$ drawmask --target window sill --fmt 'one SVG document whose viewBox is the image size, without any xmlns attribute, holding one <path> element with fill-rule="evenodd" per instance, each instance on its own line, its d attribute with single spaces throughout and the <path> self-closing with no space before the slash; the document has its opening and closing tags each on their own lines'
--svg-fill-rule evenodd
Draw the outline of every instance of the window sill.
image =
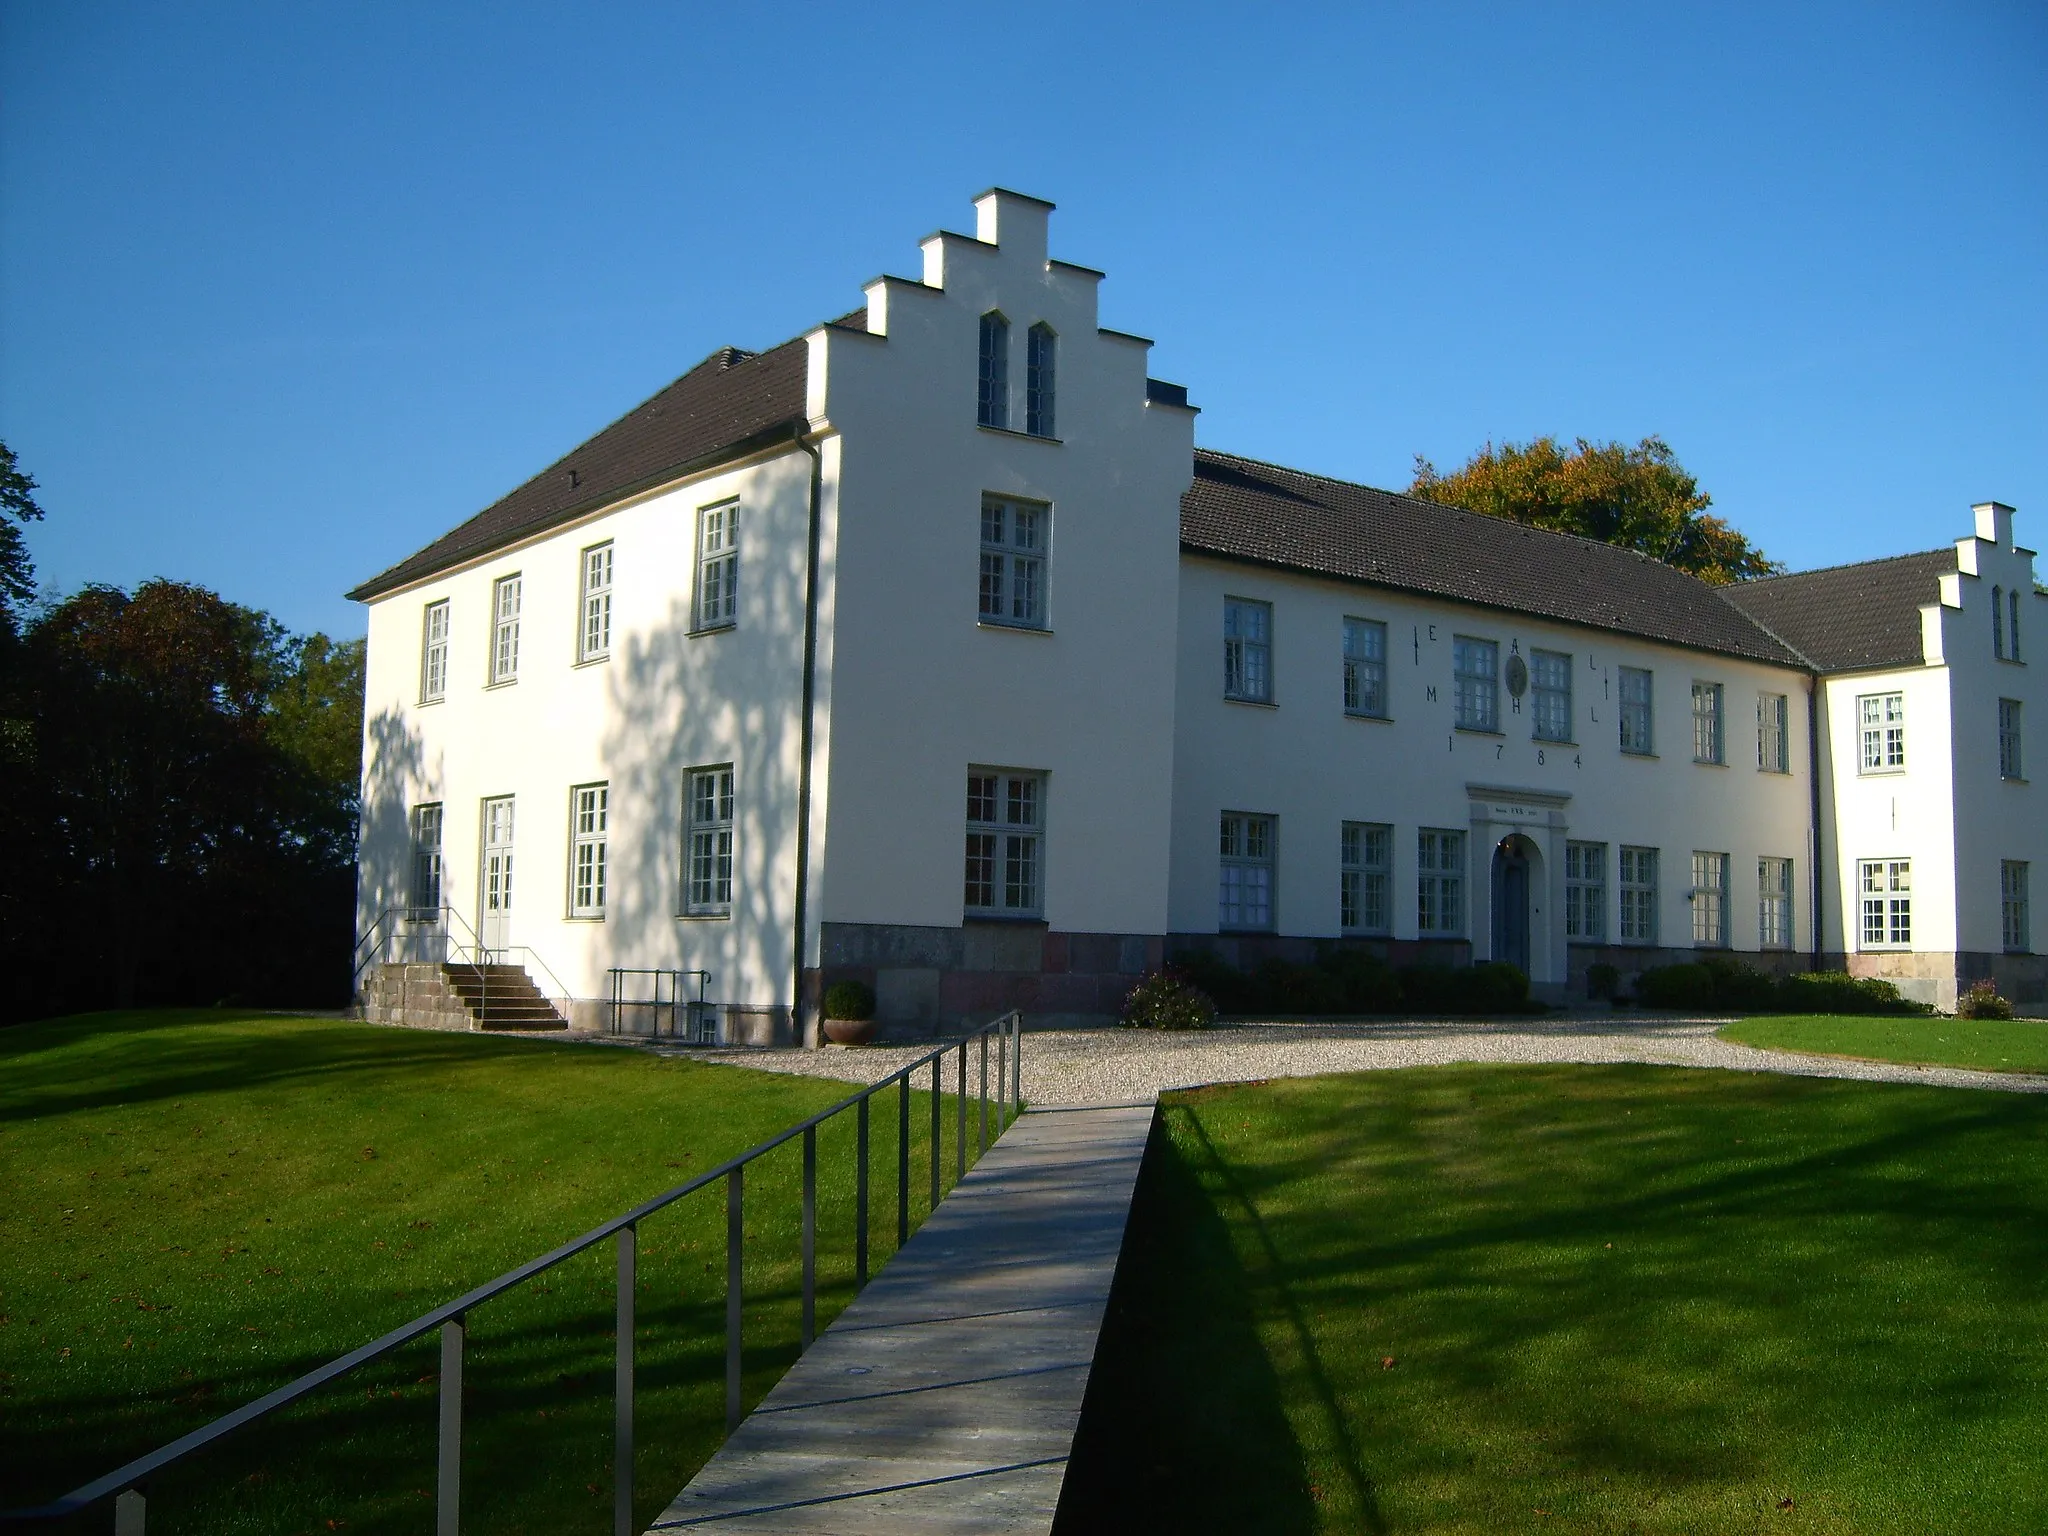
<svg viewBox="0 0 2048 1536">
<path fill-rule="evenodd" d="M 1454 730 L 1462 734 L 1503 738 L 1506 733 L 1497 728 L 1491 728 L 1461 725 L 1454 725 Z"/>
<path fill-rule="evenodd" d="M 602 665 L 610 662 L 611 656 L 609 652 L 582 657 L 572 663 L 572 669 L 580 669 Z"/>
<path fill-rule="evenodd" d="M 1465 941 L 1468 936 L 1462 932 L 1423 930 L 1418 929 L 1417 941 Z"/>
<path fill-rule="evenodd" d="M 1220 936 L 1246 936 L 1269 935 L 1276 933 L 1276 928 L 1272 926 L 1258 927 L 1227 927 L 1219 925 L 1217 932 Z"/>
<path fill-rule="evenodd" d="M 427 698 L 417 699 L 415 707 L 420 708 L 432 707 L 442 704 L 446 701 L 446 694 Z"/>
<path fill-rule="evenodd" d="M 1619 755 L 1625 758 L 1654 761 L 1658 759 L 1658 754 L 1653 751 L 1634 750 L 1623 747 L 1619 749 Z"/>
<path fill-rule="evenodd" d="M 1341 928 L 1340 938 L 1388 941 L 1393 937 L 1390 929 L 1370 930 L 1354 928 Z"/>
<path fill-rule="evenodd" d="M 718 624 L 698 627 L 686 631 L 686 638 L 694 638 L 734 631 L 737 627 L 737 620 L 732 620 Z"/>
<path fill-rule="evenodd" d="M 1391 715 L 1383 713 L 1376 714 L 1363 711 L 1346 709 L 1344 713 L 1345 718 L 1383 724 L 1392 724 L 1394 719 Z"/>
<path fill-rule="evenodd" d="M 518 679 L 514 677 L 487 682 L 484 686 L 484 691 L 493 691 L 516 686 Z"/>
<path fill-rule="evenodd" d="M 729 921 L 732 915 L 730 908 L 724 910 L 712 911 L 683 912 L 676 914 L 676 920 L 686 922 L 721 921 Z"/>
<path fill-rule="evenodd" d="M 1907 770 L 1901 766 L 1897 768 L 1865 769 L 1859 769 L 1857 776 L 1861 778 L 1896 778 L 1905 776 Z"/>
<path fill-rule="evenodd" d="M 606 914 L 599 912 L 571 912 L 565 916 L 564 921 L 578 923 L 603 923 L 606 919 Z"/>
<path fill-rule="evenodd" d="M 2030 782 L 2026 777 L 2017 775 L 2002 775 L 1999 782 L 2024 786 Z"/>
<path fill-rule="evenodd" d="M 1224 702 L 1241 705 L 1247 705 L 1260 708 L 1277 709 L 1277 703 L 1269 699 L 1262 699 L 1233 695 L 1226 693 L 1223 697 Z"/>
<path fill-rule="evenodd" d="M 984 617 L 976 619 L 976 627 L 980 629 L 1000 632 L 1045 635 L 1049 636 L 1054 633 L 1048 625 L 1013 623 Z"/>
<path fill-rule="evenodd" d="M 1759 767 L 1757 771 L 1762 774 L 1788 778 L 1792 776 L 1790 768 Z"/>
<path fill-rule="evenodd" d="M 1562 749 L 1581 750 L 1581 743 L 1568 739 L 1531 736 L 1531 742 L 1542 748 L 1555 747 Z"/>
<path fill-rule="evenodd" d="M 1017 438 L 1057 446 L 1061 445 L 1063 440 L 1057 437 L 1031 433 L 1006 427 L 999 427 L 984 423 L 977 423 L 977 430 L 1010 438 Z"/>
<path fill-rule="evenodd" d="M 1695 757 L 1692 761 L 1695 766 L 1704 766 L 1720 768 L 1726 768 L 1728 765 L 1725 759 L 1718 760 Z"/>
<path fill-rule="evenodd" d="M 963 912 L 963 925 L 971 923 L 988 924 L 1017 927 L 1034 927 L 1045 928 L 1049 926 L 1042 914 L 1016 913 L 968 909 Z"/>
</svg>

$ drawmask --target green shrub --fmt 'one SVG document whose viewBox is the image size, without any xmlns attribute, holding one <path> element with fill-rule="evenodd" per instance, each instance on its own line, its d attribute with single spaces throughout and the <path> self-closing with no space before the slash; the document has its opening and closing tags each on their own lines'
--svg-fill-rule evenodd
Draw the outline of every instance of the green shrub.
<svg viewBox="0 0 2048 1536">
<path fill-rule="evenodd" d="M 856 980 L 844 980 L 833 984 L 826 989 L 823 999 L 824 1017 L 855 1022 L 873 1018 L 876 1004 L 874 991 L 864 983 Z"/>
<path fill-rule="evenodd" d="M 1352 948 L 1333 948 L 1325 950 L 1317 963 L 1336 982 L 1341 998 L 1341 1011 L 1353 1014 L 1388 1014 L 1401 1012 L 1404 1002 L 1398 976 L 1386 962 L 1365 950 Z"/>
<path fill-rule="evenodd" d="M 1712 1006 L 1717 1009 L 1764 1011 L 1774 1007 L 1777 999 L 1777 978 L 1731 956 L 1714 955 L 1705 957 L 1699 963 L 1709 974 L 1713 982 Z"/>
<path fill-rule="evenodd" d="M 1786 1012 L 1824 1014 L 1929 1014 L 1932 1006 L 1903 999 L 1895 985 L 1879 978 L 1855 977 L 1841 971 L 1798 973 L 1781 978 L 1776 988 L 1775 1006 Z"/>
<path fill-rule="evenodd" d="M 1212 950 L 1200 948 L 1177 955 L 1170 968 L 1188 982 L 1206 993 L 1220 1011 L 1234 1014 L 1260 1011 L 1266 1006 L 1259 987 L 1251 976 L 1226 962 Z"/>
<path fill-rule="evenodd" d="M 1169 1030 L 1188 1030 L 1208 1028 L 1215 1022 L 1217 1011 L 1214 1001 L 1183 974 L 1170 968 L 1147 974 L 1131 990 L 1123 1003 L 1121 1022 L 1129 1027 Z"/>
<path fill-rule="evenodd" d="M 1524 1011 L 1529 1003 L 1529 980 L 1522 970 L 1508 962 L 1491 961 L 1476 964 L 1469 969 L 1469 994 L 1471 1011 L 1485 1013 L 1507 1013 Z"/>
<path fill-rule="evenodd" d="M 1959 1000 L 1956 1012 L 1957 1017 L 1971 1019 L 2010 1020 L 2015 1017 L 2012 1003 L 1998 994 L 1995 982 L 1985 979 L 1972 984 Z"/>
<path fill-rule="evenodd" d="M 1586 990 L 1589 1000 L 1613 1000 L 1619 991 L 1620 973 L 1614 965 L 1603 963 L 1595 963 L 1588 966 L 1585 979 Z"/>
<path fill-rule="evenodd" d="M 1345 1012 L 1344 990 L 1339 980 L 1316 964 L 1301 964 L 1270 958 L 1260 963 L 1252 979 L 1263 1010 L 1292 1015 L 1328 1015 Z"/>
<path fill-rule="evenodd" d="M 1709 1010 L 1716 1006 L 1715 977 L 1703 964 L 1683 963 L 1649 968 L 1639 974 L 1635 987 L 1636 998 L 1644 1006 L 1655 1009 L 1686 1011 Z"/>
<path fill-rule="evenodd" d="M 1484 962 L 1468 967 L 1421 965 L 1404 968 L 1400 973 L 1401 987 L 1410 1012 L 1460 1015 L 1520 1012 L 1528 1010 L 1528 979 L 1520 969 L 1506 962 Z"/>
</svg>

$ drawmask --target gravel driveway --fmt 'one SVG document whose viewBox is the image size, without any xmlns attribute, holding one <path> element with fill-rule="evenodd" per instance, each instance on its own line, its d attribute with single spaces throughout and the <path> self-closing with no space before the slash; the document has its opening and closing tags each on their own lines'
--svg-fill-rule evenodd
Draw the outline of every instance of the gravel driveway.
<svg viewBox="0 0 2048 1536">
<path fill-rule="evenodd" d="M 1162 1091 L 1205 1084 L 1452 1063 L 1489 1062 L 1648 1063 L 2037 1093 L 2048 1092 L 2048 1076 L 1898 1065 L 1763 1050 L 1718 1040 L 1714 1032 L 1721 1020 L 1655 1020 L 1612 1015 L 1547 1019 L 1403 1021 L 1327 1024 L 1273 1023 L 1228 1024 L 1203 1032 L 1171 1033 L 1122 1029 L 1026 1031 L 1022 1093 L 1029 1104 L 1056 1104 L 1149 1101 Z M 656 1048 L 664 1054 L 858 1083 L 877 1082 L 932 1049 L 932 1043 L 821 1050 Z M 970 1085 L 975 1082 L 979 1059 L 970 1056 Z M 949 1061 L 945 1085 L 954 1082 Z"/>
</svg>

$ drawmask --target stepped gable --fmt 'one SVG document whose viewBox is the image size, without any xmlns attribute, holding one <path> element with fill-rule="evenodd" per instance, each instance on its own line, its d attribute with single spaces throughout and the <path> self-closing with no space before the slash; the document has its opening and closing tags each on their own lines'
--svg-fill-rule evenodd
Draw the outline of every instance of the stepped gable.
<svg viewBox="0 0 2048 1536">
<path fill-rule="evenodd" d="M 1936 550 L 1804 572 L 1740 584 L 1723 591 L 1724 599 L 1810 659 L 1816 669 L 1828 672 L 1920 665 L 1924 662 L 1920 607 L 1938 601 L 1940 577 L 1958 569 L 1957 551 L 1952 545 Z"/>
<path fill-rule="evenodd" d="M 1657 560 L 1627 549 L 1241 457 L 1198 448 L 1193 483 L 1182 498 L 1181 541 L 1185 550 L 1490 607 L 1778 665 L 1804 666 L 1803 659 L 1724 600 L 1720 590 Z"/>
</svg>

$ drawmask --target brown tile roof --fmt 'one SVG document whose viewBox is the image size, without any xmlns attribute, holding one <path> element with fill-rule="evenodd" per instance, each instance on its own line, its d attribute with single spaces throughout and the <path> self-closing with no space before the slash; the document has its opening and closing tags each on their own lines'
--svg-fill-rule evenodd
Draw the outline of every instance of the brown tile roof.
<svg viewBox="0 0 2048 1536">
<path fill-rule="evenodd" d="M 1783 665 L 1803 666 L 1803 659 L 1721 598 L 1721 590 L 1634 551 L 1239 457 L 1197 449 L 1193 483 L 1182 499 L 1181 538 L 1183 549 L 1534 615 L 1688 647 Z"/>
<path fill-rule="evenodd" d="M 1725 590 L 1727 600 L 1811 660 L 1817 669 L 1829 672 L 1921 664 L 1923 655 L 1919 606 L 1937 601 L 1939 576 L 1959 568 L 1954 545 L 1942 549 L 1748 582 Z"/>
</svg>

